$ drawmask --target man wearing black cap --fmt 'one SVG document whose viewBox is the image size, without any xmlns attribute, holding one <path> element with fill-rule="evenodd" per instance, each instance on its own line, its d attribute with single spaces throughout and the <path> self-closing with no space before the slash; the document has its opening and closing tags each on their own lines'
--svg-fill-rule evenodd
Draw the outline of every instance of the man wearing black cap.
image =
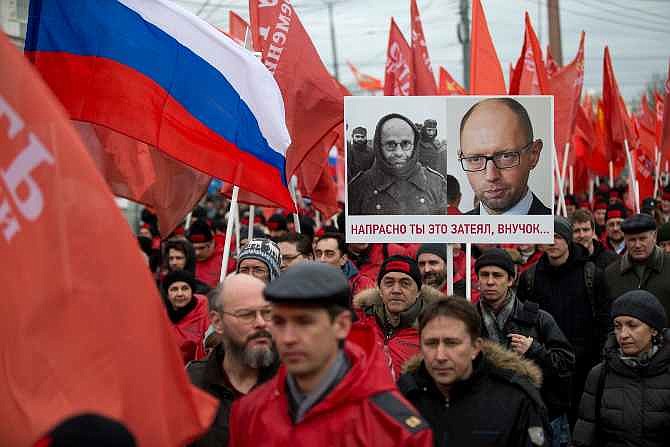
<svg viewBox="0 0 670 447">
<path fill-rule="evenodd" d="M 421 138 L 419 144 L 419 161 L 424 167 L 428 167 L 446 176 L 447 170 L 447 152 L 446 147 L 442 147 L 437 140 L 437 121 L 433 119 L 426 119 L 420 131 Z"/>
<path fill-rule="evenodd" d="M 379 348 L 387 357 L 387 361 L 394 378 L 398 378 L 404 363 L 419 352 L 419 341 L 416 326 L 418 316 L 422 308 L 427 304 L 435 301 L 443 296 L 439 291 L 422 283 L 421 273 L 417 264 L 412 258 L 400 255 L 387 258 L 382 265 L 377 280 L 378 288 L 365 290 L 354 297 L 354 306 L 358 311 L 361 320 L 355 325 L 368 326 L 375 333 L 379 342 Z"/>
<path fill-rule="evenodd" d="M 588 259 L 588 253 L 584 247 L 573 242 L 573 230 L 568 220 L 561 216 L 554 216 L 554 244 L 541 245 L 545 252 L 537 263 L 524 272 L 520 277 L 517 294 L 521 301 L 532 301 L 538 303 L 540 308 L 552 316 L 575 350 L 576 363 L 569 417 L 573 424 L 576 419 L 579 402 L 584 383 L 589 371 L 600 360 L 599 353 L 608 331 L 609 319 L 609 308 L 605 298 L 603 273 Z"/>
<path fill-rule="evenodd" d="M 348 213 L 352 215 L 366 215 L 447 214 L 447 186 L 444 176 L 428 167 L 424 167 L 419 161 L 419 152 L 418 148 L 419 136 L 412 122 L 404 116 L 394 113 L 382 117 L 377 124 L 373 141 L 375 160 L 371 168 L 359 174 L 348 183 Z"/>
<path fill-rule="evenodd" d="M 523 302 L 519 301 L 511 287 L 515 278 L 515 266 L 508 252 L 499 248 L 494 248 L 484 252 L 478 259 L 475 266 L 479 280 L 480 298 L 477 304 L 477 308 L 482 318 L 482 336 L 499 344 L 534 362 L 541 368 L 544 379 L 541 389 L 542 396 L 547 407 L 554 435 L 560 434 L 564 443 L 568 442 L 570 433 L 567 417 L 570 405 L 570 380 L 574 371 L 575 359 L 573 348 L 551 315 L 538 307 L 537 303 L 529 301 Z"/>
<path fill-rule="evenodd" d="M 601 241 L 605 247 L 607 249 L 619 255 L 623 254 L 627 248 L 624 240 L 624 235 L 621 229 L 621 225 L 628 214 L 627 210 L 623 204 L 617 202 L 608 206 L 605 217 L 605 232 Z"/>
<path fill-rule="evenodd" d="M 352 179 L 360 172 L 367 170 L 372 166 L 374 159 L 374 152 L 372 147 L 368 145 L 367 134 L 367 130 L 363 127 L 358 126 L 352 132 L 352 140 L 347 155 L 347 166 L 349 179 Z"/>
<path fill-rule="evenodd" d="M 652 217 L 646 214 L 635 214 L 625 220 L 621 226 L 624 235 L 626 247 L 626 254 L 617 262 L 613 263 L 605 269 L 607 298 L 611 301 L 625 292 L 634 289 L 644 289 L 655 295 L 664 306 L 668 314 L 670 314 L 670 254 L 664 253 L 662 249 L 656 245 L 656 222 Z"/>
<path fill-rule="evenodd" d="M 187 233 L 187 238 L 192 244 L 195 251 L 196 263 L 196 268 L 195 272 L 196 278 L 211 287 L 216 287 L 219 281 L 223 256 L 223 247 L 217 247 L 210 227 L 205 220 L 201 219 L 192 223 Z"/>
<path fill-rule="evenodd" d="M 352 315 L 349 309 L 349 285 L 341 270 L 327 264 L 306 261 L 288 269 L 264 290 L 265 298 L 272 303 L 272 333 L 283 365 L 275 377 L 252 393 L 236 402 L 232 409 L 229 445 L 239 447 L 252 446 L 325 445 L 352 446 L 432 446 L 432 435 L 425 422 L 397 390 L 387 371 L 374 340 L 361 333 L 356 344 L 346 340 L 352 330 Z"/>
<path fill-rule="evenodd" d="M 670 253 L 670 222 L 663 224 L 659 226 L 657 233 L 657 244 L 665 253 Z"/>
</svg>

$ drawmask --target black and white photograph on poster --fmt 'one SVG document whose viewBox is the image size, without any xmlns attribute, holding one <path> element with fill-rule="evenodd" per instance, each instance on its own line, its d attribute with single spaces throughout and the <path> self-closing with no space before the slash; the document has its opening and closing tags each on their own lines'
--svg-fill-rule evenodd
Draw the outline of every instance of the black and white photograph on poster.
<svg viewBox="0 0 670 447">
<path fill-rule="evenodd" d="M 347 132 L 347 157 L 346 230 L 347 242 L 372 243 L 396 242 L 501 243 L 553 243 L 553 98 L 548 96 L 490 97 L 453 96 L 449 97 L 345 97 L 345 121 Z M 415 181 L 416 172 L 425 175 L 423 184 Z"/>
<path fill-rule="evenodd" d="M 550 124 L 546 119 L 549 104 L 546 97 L 497 97 L 489 98 L 462 96 L 449 99 L 449 134 L 455 136 L 456 150 L 451 152 L 449 173 L 459 182 L 461 191 L 461 208 L 464 213 L 478 215 L 551 215 L 553 207 L 553 180 L 551 166 L 553 139 L 549 138 Z"/>
<path fill-rule="evenodd" d="M 348 215 L 437 215 L 446 214 L 447 202 L 447 144 L 445 136 L 446 114 L 443 98 L 395 97 L 361 98 L 348 96 L 345 100 L 345 121 L 348 132 L 346 150 Z"/>
</svg>

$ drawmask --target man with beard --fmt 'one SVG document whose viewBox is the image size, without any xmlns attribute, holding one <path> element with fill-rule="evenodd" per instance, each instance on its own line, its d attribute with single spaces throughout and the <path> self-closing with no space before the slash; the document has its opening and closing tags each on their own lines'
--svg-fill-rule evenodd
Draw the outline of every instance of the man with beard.
<svg viewBox="0 0 670 447">
<path fill-rule="evenodd" d="M 479 215 L 551 215 L 552 213 L 528 187 L 528 181 L 531 171 L 538 165 L 543 144 L 542 140 L 534 138 L 532 124 L 527 111 L 522 104 L 511 98 L 490 98 L 477 103 L 466 112 L 462 119 L 460 127 L 460 151 L 458 155 L 460 164 L 466 175 L 473 191 L 480 204 L 466 214 Z"/>
<path fill-rule="evenodd" d="M 433 119 L 426 119 L 420 132 L 421 138 L 419 144 L 419 161 L 424 167 L 428 167 L 446 176 L 447 170 L 447 150 L 436 142 L 437 132 L 437 121 Z"/>
<path fill-rule="evenodd" d="M 347 166 L 349 178 L 353 179 L 357 174 L 370 168 L 374 160 L 374 152 L 372 147 L 368 146 L 367 135 L 367 130 L 363 127 L 358 126 L 352 131 L 352 142 L 349 147 L 349 151 L 347 155 Z"/>
<path fill-rule="evenodd" d="M 192 444 L 193 447 L 227 446 L 229 434 L 229 417 L 233 401 L 249 393 L 252 389 L 273 377 L 278 369 L 278 359 L 268 327 L 272 314 L 270 304 L 263 297 L 264 282 L 248 274 L 235 274 L 226 278 L 222 283 L 221 290 L 210 313 L 213 326 L 222 341 L 211 355 L 205 360 L 192 362 L 187 366 L 187 372 L 193 384 L 219 399 L 221 403 L 216 417 L 208 432 L 201 438 Z"/>
<path fill-rule="evenodd" d="M 349 182 L 348 189 L 349 200 L 348 209 L 350 215 L 412 215 L 447 214 L 447 185 L 444 176 L 430 168 L 422 166 L 419 160 L 418 142 L 419 136 L 412 122 L 404 116 L 393 113 L 382 117 L 377 124 L 373 140 L 375 159 L 371 168 L 360 173 Z"/>
</svg>

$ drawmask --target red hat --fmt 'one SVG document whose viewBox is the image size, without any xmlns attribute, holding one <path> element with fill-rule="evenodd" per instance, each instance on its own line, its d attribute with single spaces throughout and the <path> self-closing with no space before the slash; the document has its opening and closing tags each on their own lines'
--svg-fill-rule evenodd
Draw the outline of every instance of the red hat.
<svg viewBox="0 0 670 447">
<path fill-rule="evenodd" d="M 607 210 L 608 208 L 608 204 L 604 202 L 599 201 L 595 203 L 594 207 L 594 211 L 597 210 Z"/>
</svg>

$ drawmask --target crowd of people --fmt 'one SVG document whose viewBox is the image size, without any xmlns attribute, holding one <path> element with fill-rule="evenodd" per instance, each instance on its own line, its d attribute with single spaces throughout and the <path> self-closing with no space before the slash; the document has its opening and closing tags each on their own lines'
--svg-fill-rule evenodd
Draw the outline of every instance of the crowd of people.
<svg viewBox="0 0 670 447">
<path fill-rule="evenodd" d="M 591 203 L 583 197 L 566 196 L 568 217 L 555 216 L 553 244 L 473 245 L 473 262 L 468 267 L 462 247 L 454 246 L 454 294 L 447 295 L 447 244 L 346 244 L 343 213 L 320 224 L 307 200 L 297 233 L 292 215 L 240 212 L 240 241 L 231 241 L 231 258 L 220 284 L 227 205 L 220 197 L 210 197 L 192 213 L 192 224 L 160 241 L 155 217 L 146 209 L 138 238 L 161 293 L 191 382 L 221 400 L 219 411 L 208 432 L 193 446 L 254 445 L 368 445 L 583 446 L 664 445 L 670 433 L 670 357 L 666 330 L 670 301 L 670 191 L 662 192 L 658 200 L 644 200 L 642 212 L 635 214 L 624 205 L 625 191 L 601 183 Z M 467 274 L 474 285 L 470 299 L 464 298 Z M 449 205 L 458 213 L 458 200 Z"/>
</svg>

